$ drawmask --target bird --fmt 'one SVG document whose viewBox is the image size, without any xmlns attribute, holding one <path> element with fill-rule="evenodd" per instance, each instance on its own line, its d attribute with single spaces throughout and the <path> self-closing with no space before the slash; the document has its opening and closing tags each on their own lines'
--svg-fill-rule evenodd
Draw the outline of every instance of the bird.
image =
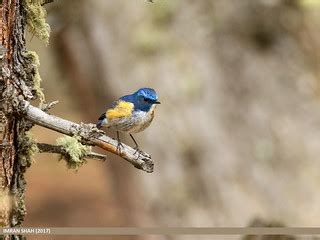
<svg viewBox="0 0 320 240">
<path fill-rule="evenodd" d="M 160 103 L 158 100 L 158 96 L 155 90 L 151 88 L 144 87 L 139 89 L 135 92 L 131 94 L 120 97 L 119 99 L 113 102 L 110 108 L 109 108 L 100 116 L 96 125 L 98 129 L 104 128 L 108 128 L 116 130 L 117 134 L 117 139 L 118 143 L 117 150 L 120 151 L 123 146 L 120 141 L 119 132 L 129 133 L 131 138 L 135 144 L 136 151 L 140 151 L 139 146 L 132 134 L 140 132 L 144 130 L 149 127 L 154 117 L 155 108 Z"/>
</svg>

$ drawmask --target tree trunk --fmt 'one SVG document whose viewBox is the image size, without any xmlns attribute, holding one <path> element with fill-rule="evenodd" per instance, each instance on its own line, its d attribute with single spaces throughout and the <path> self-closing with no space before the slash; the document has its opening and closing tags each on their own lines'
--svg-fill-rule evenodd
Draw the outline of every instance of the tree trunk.
<svg viewBox="0 0 320 240">
<path fill-rule="evenodd" d="M 1 90 L 0 111 L 0 175 L 1 182 L 0 209 L 0 227 L 13 227 L 20 226 L 25 216 L 24 194 L 26 183 L 24 177 L 25 169 L 30 166 L 31 148 L 31 141 L 25 134 L 30 127 L 19 115 L 19 103 L 21 99 L 31 100 L 36 98 L 35 79 L 37 72 L 36 55 L 27 51 L 25 47 L 25 33 L 26 13 L 23 6 L 28 3 L 18 0 L 4 0 L 1 4 L 0 30 L 1 44 L 4 50 L 2 57 L 2 64 L 0 86 Z M 5 239 L 15 239 L 23 238 L 20 236 L 5 236 Z"/>
</svg>

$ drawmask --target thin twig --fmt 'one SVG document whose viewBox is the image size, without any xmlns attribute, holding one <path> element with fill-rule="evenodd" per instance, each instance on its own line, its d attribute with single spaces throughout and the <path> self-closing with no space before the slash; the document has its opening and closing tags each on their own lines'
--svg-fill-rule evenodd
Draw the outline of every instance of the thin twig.
<svg viewBox="0 0 320 240">
<path fill-rule="evenodd" d="M 52 102 L 43 104 L 41 107 L 41 110 L 45 112 L 47 112 L 52 108 L 60 102 L 58 101 L 54 101 Z"/>
<path fill-rule="evenodd" d="M 137 151 L 129 146 L 122 143 L 121 151 L 117 151 L 118 141 L 111 138 L 106 135 L 101 131 L 96 128 L 94 124 L 78 124 L 58 117 L 47 113 L 38 108 L 31 105 L 26 101 L 22 101 L 20 109 L 23 114 L 24 114 L 25 118 L 36 124 L 67 135 L 72 136 L 76 135 L 81 137 L 81 141 L 86 144 L 91 145 L 97 146 L 107 151 L 115 154 L 121 157 L 132 164 L 137 168 L 149 173 L 153 172 L 154 164 L 149 154 L 141 151 Z"/>
<path fill-rule="evenodd" d="M 40 153 L 55 153 L 63 155 L 68 155 L 68 154 L 65 149 L 61 146 L 48 144 L 44 143 L 37 143 L 37 147 L 38 147 Z M 106 157 L 108 156 L 93 152 L 89 152 L 85 157 L 86 158 L 96 159 L 104 161 L 108 158 Z"/>
</svg>

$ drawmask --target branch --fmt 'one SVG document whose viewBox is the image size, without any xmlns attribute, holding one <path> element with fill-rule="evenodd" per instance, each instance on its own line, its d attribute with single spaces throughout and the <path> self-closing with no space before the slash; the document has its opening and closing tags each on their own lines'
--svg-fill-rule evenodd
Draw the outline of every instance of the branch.
<svg viewBox="0 0 320 240">
<path fill-rule="evenodd" d="M 41 109 L 42 111 L 47 112 L 57 104 L 60 102 L 58 101 L 52 101 L 54 102 L 46 103 L 42 104 Z"/>
<path fill-rule="evenodd" d="M 37 147 L 38 147 L 40 153 L 55 153 L 60 154 L 64 156 L 68 155 L 67 151 L 61 146 L 48 144 L 44 143 L 37 143 Z M 104 155 L 93 152 L 89 152 L 85 157 L 86 158 L 96 159 L 104 161 L 108 158 Z"/>
<path fill-rule="evenodd" d="M 137 151 L 129 146 L 122 143 L 121 151 L 117 151 L 118 141 L 111 138 L 106 135 L 101 131 L 93 124 L 78 124 L 46 113 L 40 109 L 33 106 L 27 101 L 22 101 L 20 108 L 25 118 L 36 124 L 49 129 L 71 136 L 77 135 L 81 137 L 83 143 L 91 145 L 97 146 L 107 151 L 115 154 L 121 157 L 133 165 L 137 168 L 149 173 L 153 172 L 154 163 L 153 162 L 150 155 L 146 153 L 141 151 Z"/>
</svg>

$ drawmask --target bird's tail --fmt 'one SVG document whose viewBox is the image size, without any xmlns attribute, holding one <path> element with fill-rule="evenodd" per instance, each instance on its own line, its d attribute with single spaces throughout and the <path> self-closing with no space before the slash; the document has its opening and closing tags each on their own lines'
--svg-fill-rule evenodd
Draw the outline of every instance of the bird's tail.
<svg viewBox="0 0 320 240">
<path fill-rule="evenodd" d="M 105 114 L 104 112 L 99 118 L 97 123 L 96 126 L 98 129 L 99 129 L 104 126 L 107 126 L 108 122 Z"/>
</svg>

